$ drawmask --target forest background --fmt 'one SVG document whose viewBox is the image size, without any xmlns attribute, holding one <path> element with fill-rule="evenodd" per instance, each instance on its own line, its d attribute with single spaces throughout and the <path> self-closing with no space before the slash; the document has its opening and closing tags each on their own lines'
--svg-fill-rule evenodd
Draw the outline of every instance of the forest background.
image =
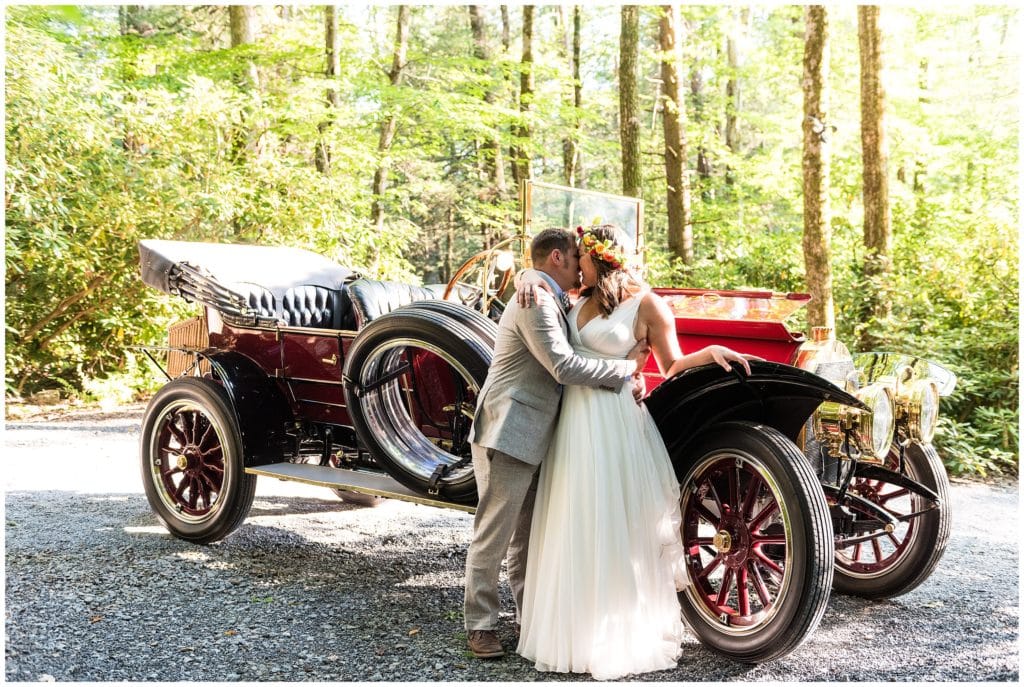
<svg viewBox="0 0 1024 687">
<path fill-rule="evenodd" d="M 837 335 L 852 348 L 914 352 L 943 363 L 960 377 L 955 394 L 944 401 L 936 444 L 953 474 L 1018 473 L 1019 162 L 1020 30 L 1018 10 L 1007 6 L 881 7 L 875 44 L 881 56 L 885 145 L 881 168 L 890 245 L 885 272 L 873 271 L 865 230 L 869 220 L 862 132 L 861 67 L 864 34 L 854 4 L 824 7 L 683 5 L 669 26 L 675 44 L 665 44 L 668 7 L 520 6 L 134 6 L 112 7 L 8 6 L 5 19 L 5 385 L 9 401 L 55 388 L 68 396 L 122 401 L 145 396 L 160 379 L 131 345 L 163 342 L 168 323 L 193 314 L 194 307 L 141 286 L 136 241 L 149 238 L 295 245 L 312 249 L 375 278 L 444 282 L 466 257 L 516 231 L 518 180 L 526 178 L 644 197 L 648 277 L 656 285 L 805 291 L 820 287 L 821 270 L 806 268 L 804 241 L 807 208 L 814 208 L 830 248 L 829 270 Z M 821 119 L 804 116 L 809 54 L 821 54 Z M 805 203 L 808 140 L 818 146 L 820 197 Z M 665 161 L 681 152 L 682 177 L 673 179 Z M 672 213 L 686 192 L 684 224 Z"/>
</svg>

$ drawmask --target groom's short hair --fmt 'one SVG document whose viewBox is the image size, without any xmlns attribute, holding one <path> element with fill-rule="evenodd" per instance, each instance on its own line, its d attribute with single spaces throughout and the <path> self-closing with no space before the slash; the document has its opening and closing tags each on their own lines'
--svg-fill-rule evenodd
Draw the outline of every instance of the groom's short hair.
<svg viewBox="0 0 1024 687">
<path fill-rule="evenodd" d="M 541 264 L 545 262 L 552 251 L 557 249 L 567 254 L 571 252 L 576 239 L 574 234 L 563 228 L 552 227 L 543 230 L 534 236 L 531 242 L 531 259 L 534 265 Z"/>
</svg>

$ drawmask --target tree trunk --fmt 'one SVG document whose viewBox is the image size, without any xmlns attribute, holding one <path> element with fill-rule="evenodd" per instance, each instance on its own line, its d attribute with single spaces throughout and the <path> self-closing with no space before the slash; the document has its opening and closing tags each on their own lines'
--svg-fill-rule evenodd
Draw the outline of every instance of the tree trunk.
<svg viewBox="0 0 1024 687">
<path fill-rule="evenodd" d="M 577 176 L 580 164 L 580 148 L 579 144 L 581 124 L 582 94 L 582 88 L 580 68 L 581 28 L 581 9 L 580 5 L 574 5 L 572 15 L 572 28 L 571 39 L 566 26 L 566 51 L 571 70 L 573 83 L 572 92 L 572 102 L 571 129 L 563 144 L 563 158 L 564 180 L 567 186 L 575 187 L 577 183 Z"/>
<path fill-rule="evenodd" d="M 619 106 L 623 196 L 642 197 L 642 177 L 641 172 L 639 103 L 638 82 L 639 44 L 639 7 L 634 4 L 621 7 L 621 20 L 619 64 Z"/>
<path fill-rule="evenodd" d="M 230 44 L 232 48 L 255 42 L 256 28 L 255 7 L 246 5 L 229 5 Z M 240 84 L 245 90 L 255 90 L 258 86 L 258 74 L 254 63 L 248 59 Z"/>
<path fill-rule="evenodd" d="M 533 30 L 534 6 L 526 4 L 523 8 L 522 51 L 520 74 L 519 107 L 521 120 L 516 132 L 517 141 L 514 148 L 513 165 L 514 178 L 517 185 L 531 178 L 530 151 L 531 128 L 529 119 L 534 92 L 533 53 Z"/>
<path fill-rule="evenodd" d="M 387 187 L 387 180 L 390 169 L 388 155 L 393 143 L 397 127 L 398 113 L 391 112 L 382 124 L 378 146 L 379 163 L 374 176 L 372 192 L 373 198 L 371 213 L 371 221 L 379 232 L 384 229 L 384 206 L 383 197 Z M 390 86 L 401 85 L 407 54 L 410 18 L 409 7 L 401 4 L 398 8 L 396 35 L 394 46 L 392 66 L 388 74 Z"/>
<path fill-rule="evenodd" d="M 729 76 L 726 87 L 726 107 L 725 140 L 727 146 L 733 154 L 739 152 L 740 145 L 738 123 L 738 113 L 741 108 L 741 94 L 738 75 L 742 60 L 740 45 L 745 38 L 749 22 L 750 12 L 748 7 L 733 9 L 733 15 L 727 42 L 727 56 L 729 68 Z"/>
<path fill-rule="evenodd" d="M 488 180 L 496 195 L 503 196 L 507 191 L 504 170 L 504 162 L 498 134 L 495 130 L 483 143 L 480 150 Z M 493 57 L 487 43 L 486 28 L 482 7 L 478 5 L 469 5 L 470 21 L 474 45 L 473 53 L 475 58 L 480 61 L 482 65 L 491 65 Z M 497 101 L 498 94 L 495 84 L 490 84 L 485 91 L 484 100 L 489 106 L 493 106 Z"/>
<path fill-rule="evenodd" d="M 888 277 L 891 271 L 891 246 L 892 242 L 887 173 L 888 155 L 884 124 L 885 96 L 882 79 L 881 31 L 879 25 L 879 6 L 858 6 L 858 28 L 861 69 L 861 125 L 863 168 L 864 242 L 866 250 L 864 269 L 867 284 L 864 313 L 865 319 L 861 342 L 862 350 L 871 350 L 878 342 L 876 337 L 879 327 L 873 323 L 887 318 L 891 311 L 891 304 L 887 289 Z"/>
<path fill-rule="evenodd" d="M 667 207 L 668 221 L 667 240 L 669 251 L 688 265 L 692 264 L 694 258 L 691 207 L 689 181 L 687 174 L 687 141 L 685 125 L 685 106 L 680 95 L 681 52 L 676 39 L 677 29 L 680 25 L 679 5 L 661 6 L 661 16 L 659 24 L 659 40 L 661 52 L 661 78 L 664 95 L 662 104 L 663 124 L 665 143 L 665 165 L 667 189 Z"/>
<path fill-rule="evenodd" d="M 336 111 L 340 105 L 340 94 L 335 88 L 328 88 L 325 93 L 328 110 L 328 117 L 318 125 L 319 138 L 315 152 L 315 161 L 316 167 L 323 175 L 330 175 L 331 150 L 327 138 L 327 133 L 332 124 Z M 340 53 L 341 47 L 338 29 L 338 20 L 336 7 L 328 4 L 325 8 L 325 48 L 326 56 L 325 77 L 332 81 L 337 78 L 340 73 Z"/>
<path fill-rule="evenodd" d="M 742 63 L 742 45 L 749 29 L 750 10 L 748 6 L 741 8 L 734 8 L 727 40 L 727 56 L 729 68 L 729 75 L 726 86 L 725 123 L 724 131 L 726 147 L 735 155 L 740 152 L 740 133 L 738 123 L 738 116 L 742 106 L 739 73 Z M 735 173 L 730 165 L 726 170 L 725 182 L 730 185 L 735 183 Z"/>
<path fill-rule="evenodd" d="M 257 120 L 257 111 L 259 80 L 255 63 L 251 60 L 246 60 L 243 68 L 236 76 L 237 85 L 241 91 L 250 95 L 248 103 L 241 108 L 240 122 L 232 134 L 232 160 L 236 163 L 241 163 L 247 158 L 258 154 L 260 143 L 260 124 Z M 232 5 L 228 7 L 231 48 L 236 48 L 255 41 L 255 10 L 254 6 Z M 231 222 L 236 236 L 241 234 L 244 228 L 239 217 L 235 216 Z"/>
<path fill-rule="evenodd" d="M 826 80 L 829 63 L 829 31 L 827 11 L 823 6 L 808 6 L 805 12 L 805 40 L 802 83 L 804 104 L 802 167 L 803 171 L 804 219 L 803 247 L 807 285 L 812 298 L 808 306 L 808 325 L 834 328 L 835 324 L 830 256 L 831 231 L 829 197 L 830 156 L 827 143 L 828 91 Z"/>
<path fill-rule="evenodd" d="M 690 71 L 690 95 L 694 122 L 700 127 L 704 120 L 705 97 L 704 90 L 704 80 L 700 65 L 700 56 L 695 54 L 693 66 Z M 696 170 L 700 181 L 699 186 L 702 198 L 706 201 L 711 201 L 714 197 L 713 189 L 708 181 L 712 174 L 712 164 L 706 148 L 702 142 L 698 142 L 697 151 Z M 695 35 L 692 23 L 688 28 L 691 36 Z"/>
</svg>

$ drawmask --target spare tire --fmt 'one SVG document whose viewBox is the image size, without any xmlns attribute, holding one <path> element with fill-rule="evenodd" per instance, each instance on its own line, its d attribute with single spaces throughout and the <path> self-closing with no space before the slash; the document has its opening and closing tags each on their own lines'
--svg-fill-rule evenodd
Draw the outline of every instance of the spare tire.
<svg viewBox="0 0 1024 687">
<path fill-rule="evenodd" d="M 491 363 L 492 345 L 479 331 L 440 309 L 408 305 L 373 320 L 360 331 L 347 353 L 344 370 L 346 404 L 358 437 L 379 464 L 403 485 L 426 496 L 458 503 L 475 504 L 477 495 L 468 439 L 477 397 Z"/>
<path fill-rule="evenodd" d="M 461 324 L 474 331 L 492 350 L 497 337 L 498 328 L 495 322 L 478 311 L 456 302 L 441 300 L 424 300 L 411 303 L 407 307 L 417 309 L 427 310 L 451 316 Z"/>
</svg>

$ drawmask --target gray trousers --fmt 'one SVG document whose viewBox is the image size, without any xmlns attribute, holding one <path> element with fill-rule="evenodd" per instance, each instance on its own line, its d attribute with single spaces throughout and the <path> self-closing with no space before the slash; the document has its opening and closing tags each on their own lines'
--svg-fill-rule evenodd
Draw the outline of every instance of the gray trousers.
<svg viewBox="0 0 1024 687">
<path fill-rule="evenodd" d="M 475 515 L 473 538 L 467 554 L 464 612 L 466 630 L 488 630 L 496 628 L 500 606 L 498 587 L 502 560 L 508 555 L 508 576 L 516 607 L 516 620 L 519 621 L 522 606 L 531 522 L 537 485 L 538 466 L 528 464 L 499 451 L 472 444 L 471 450 L 479 501 Z"/>
</svg>

